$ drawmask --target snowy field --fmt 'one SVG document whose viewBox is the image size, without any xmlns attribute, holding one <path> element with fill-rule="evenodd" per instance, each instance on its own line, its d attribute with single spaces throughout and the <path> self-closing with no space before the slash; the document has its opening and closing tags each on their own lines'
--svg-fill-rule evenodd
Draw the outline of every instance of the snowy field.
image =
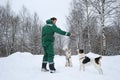
<svg viewBox="0 0 120 80">
<path fill-rule="evenodd" d="M 86 67 L 86 71 L 84 72 L 79 70 L 80 66 L 79 61 L 79 57 L 78 55 L 74 56 L 72 56 L 72 59 L 73 67 L 65 67 L 65 56 L 61 56 L 57 55 L 55 57 L 55 66 L 57 70 L 57 72 L 56 73 L 42 72 L 41 71 L 41 63 L 43 55 L 33 55 L 29 53 L 25 52 L 24 53 L 18 52 L 15 53 L 7 57 L 1 58 L 0 59 L 0 80 L 120 80 L 120 55 L 114 56 L 103 56 L 102 61 L 101 59 L 102 63 L 103 75 L 100 75 L 96 69 L 91 65 Z M 99 56 L 98 55 L 91 53 L 89 53 L 88 56 L 93 57 Z"/>
</svg>

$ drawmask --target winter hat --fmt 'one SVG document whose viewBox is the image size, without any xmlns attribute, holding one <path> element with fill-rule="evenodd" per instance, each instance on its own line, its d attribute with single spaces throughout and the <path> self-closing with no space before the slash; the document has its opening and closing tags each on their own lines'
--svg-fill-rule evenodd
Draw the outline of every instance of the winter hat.
<svg viewBox="0 0 120 80">
<path fill-rule="evenodd" d="M 57 18 L 55 17 L 53 17 L 49 19 L 53 20 L 57 20 Z"/>
</svg>

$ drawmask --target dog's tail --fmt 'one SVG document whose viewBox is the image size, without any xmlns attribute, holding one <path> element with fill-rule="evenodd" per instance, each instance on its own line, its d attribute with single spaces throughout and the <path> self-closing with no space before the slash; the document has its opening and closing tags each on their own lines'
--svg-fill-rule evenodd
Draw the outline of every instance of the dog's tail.
<svg viewBox="0 0 120 80">
<path fill-rule="evenodd" d="M 101 56 L 95 58 L 95 63 L 100 64 L 100 59 L 103 57 Z"/>
</svg>

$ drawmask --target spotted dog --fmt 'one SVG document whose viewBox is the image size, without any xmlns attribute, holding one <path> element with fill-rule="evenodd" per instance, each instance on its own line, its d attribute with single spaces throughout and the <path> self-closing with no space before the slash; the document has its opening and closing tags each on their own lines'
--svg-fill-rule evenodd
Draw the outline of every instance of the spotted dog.
<svg viewBox="0 0 120 80">
<path fill-rule="evenodd" d="M 102 57 L 103 56 L 100 56 L 95 58 L 91 58 L 85 55 L 84 50 L 77 49 L 77 52 L 79 56 L 80 67 L 80 71 L 81 70 L 85 71 L 85 66 L 88 66 L 85 64 L 92 64 L 99 73 L 99 74 L 103 74 L 103 72 L 101 66 L 101 61 L 100 61 Z"/>
</svg>

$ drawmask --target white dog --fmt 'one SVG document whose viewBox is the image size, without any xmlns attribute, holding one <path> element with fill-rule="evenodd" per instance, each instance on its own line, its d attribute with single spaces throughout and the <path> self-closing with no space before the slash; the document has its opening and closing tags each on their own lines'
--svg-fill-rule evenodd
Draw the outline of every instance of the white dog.
<svg viewBox="0 0 120 80">
<path fill-rule="evenodd" d="M 87 57 L 84 53 L 84 50 L 77 49 L 77 52 L 79 56 L 80 66 L 80 70 L 86 71 L 85 70 L 85 68 L 86 64 L 90 63 L 94 65 L 95 69 L 100 73 L 98 74 L 103 74 L 103 72 L 101 66 L 101 61 L 100 61 L 102 57 L 102 56 L 97 57 L 92 59 L 92 58 Z"/>
<path fill-rule="evenodd" d="M 66 62 L 65 67 L 69 67 L 67 66 L 72 67 L 72 63 L 71 54 L 71 49 L 67 49 L 65 50 Z"/>
</svg>

